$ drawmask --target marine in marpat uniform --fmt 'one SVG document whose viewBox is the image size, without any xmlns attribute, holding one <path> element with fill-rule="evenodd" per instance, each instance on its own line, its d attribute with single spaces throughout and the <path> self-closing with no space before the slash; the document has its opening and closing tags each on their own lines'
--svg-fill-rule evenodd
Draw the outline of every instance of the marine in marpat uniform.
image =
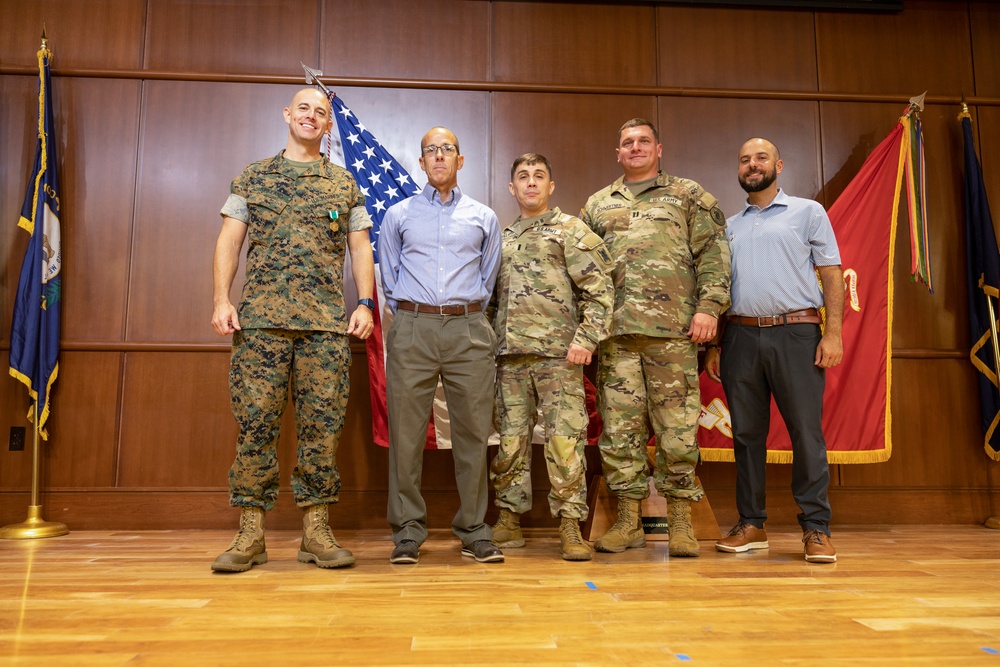
<svg viewBox="0 0 1000 667">
<path fill-rule="evenodd" d="M 233 181 L 229 198 L 222 209 L 223 225 L 215 250 L 213 327 L 219 335 L 233 335 L 230 381 L 232 409 L 239 427 L 236 458 L 229 472 L 230 504 L 241 509 L 240 529 L 229 548 L 211 564 L 215 571 L 243 571 L 267 562 L 263 514 L 275 506 L 279 483 L 277 447 L 290 384 L 296 413 L 298 460 L 290 478 L 294 500 L 304 513 L 304 532 L 297 559 L 326 569 L 354 565 L 354 555 L 338 543 L 328 525 L 327 506 L 337 502 L 341 484 L 335 459 L 348 401 L 350 355 L 348 334 L 367 339 L 373 330 L 371 293 L 374 283 L 374 266 L 368 230 L 371 226 L 363 195 L 347 170 L 332 164 L 320 151 L 321 140 L 333 123 L 328 99 L 312 88 L 299 91 L 283 112 L 289 131 L 286 148 L 276 156 L 250 165 Z M 348 321 L 343 294 L 345 248 L 351 252 L 352 272 L 361 300 Z M 238 311 L 230 299 L 230 292 L 247 237 L 246 278 Z"/>
</svg>

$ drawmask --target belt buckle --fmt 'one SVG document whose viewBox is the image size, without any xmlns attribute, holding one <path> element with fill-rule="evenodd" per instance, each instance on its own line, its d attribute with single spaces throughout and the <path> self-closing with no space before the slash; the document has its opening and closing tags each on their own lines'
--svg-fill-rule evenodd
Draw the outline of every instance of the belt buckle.
<svg viewBox="0 0 1000 667">
<path fill-rule="evenodd" d="M 757 316 L 757 326 L 760 328 L 767 328 L 775 326 L 775 316 Z M 762 320 L 769 320 L 769 324 L 764 324 Z"/>
</svg>

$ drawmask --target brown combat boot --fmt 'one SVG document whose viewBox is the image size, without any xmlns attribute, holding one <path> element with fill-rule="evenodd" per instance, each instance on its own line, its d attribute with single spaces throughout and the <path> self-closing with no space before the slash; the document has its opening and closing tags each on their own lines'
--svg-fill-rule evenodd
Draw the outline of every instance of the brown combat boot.
<svg viewBox="0 0 1000 667">
<path fill-rule="evenodd" d="M 700 553 L 700 547 L 695 537 L 691 521 L 691 509 L 689 500 L 680 498 L 668 498 L 668 507 L 669 551 L 670 557 L 698 557 Z"/>
<path fill-rule="evenodd" d="M 264 535 L 264 509 L 260 507 L 242 507 L 240 517 L 240 528 L 228 549 L 217 557 L 211 566 L 212 571 L 229 572 L 241 572 L 249 570 L 252 566 L 267 563 L 267 556 Z"/>
<path fill-rule="evenodd" d="M 594 546 L 598 551 L 618 553 L 630 548 L 640 548 L 645 546 L 646 542 L 645 534 L 641 523 L 640 508 L 642 500 L 618 497 L 618 514 L 616 522 L 607 533 L 595 541 Z"/>
<path fill-rule="evenodd" d="M 568 517 L 562 517 L 560 525 L 560 544 L 562 559 L 570 561 L 577 561 L 592 560 L 593 553 L 588 545 L 584 542 L 580 532 L 579 523 L 577 519 Z"/>
<path fill-rule="evenodd" d="M 496 523 L 493 527 L 493 542 L 497 547 L 504 548 L 517 548 L 525 546 L 525 540 L 523 536 L 519 522 L 520 515 L 505 508 L 501 508 L 499 517 Z"/>
<path fill-rule="evenodd" d="M 304 563 L 314 562 L 319 568 L 335 568 L 351 566 L 355 564 L 355 558 L 351 552 L 339 545 L 328 524 L 328 506 L 324 504 L 310 506 L 306 508 L 303 521 L 304 531 L 298 554 L 298 561 Z"/>
</svg>

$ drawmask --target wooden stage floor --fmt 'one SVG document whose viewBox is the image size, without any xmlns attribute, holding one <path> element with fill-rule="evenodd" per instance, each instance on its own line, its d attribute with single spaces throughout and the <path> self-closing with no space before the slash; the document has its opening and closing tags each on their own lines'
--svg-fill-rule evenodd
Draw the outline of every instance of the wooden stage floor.
<svg viewBox="0 0 1000 667">
<path fill-rule="evenodd" d="M 484 565 L 459 555 L 459 543 L 447 532 L 433 532 L 416 566 L 390 565 L 388 531 L 344 532 L 337 537 L 358 556 L 358 566 L 345 570 L 323 570 L 296 562 L 298 532 L 268 532 L 269 563 L 242 574 L 214 574 L 208 565 L 233 537 L 229 531 L 81 532 L 47 540 L 0 541 L 0 665 L 184 665 L 617 665 L 936 665 L 1000 665 L 1000 532 L 976 526 L 884 527 L 837 527 L 833 537 L 841 560 L 832 566 L 804 562 L 798 530 L 769 530 L 770 551 L 739 555 L 717 553 L 708 540 L 699 559 L 668 559 L 665 541 L 621 554 L 598 554 L 592 562 L 562 562 L 555 530 L 528 531 L 528 547 L 506 551 L 506 564 Z"/>
</svg>

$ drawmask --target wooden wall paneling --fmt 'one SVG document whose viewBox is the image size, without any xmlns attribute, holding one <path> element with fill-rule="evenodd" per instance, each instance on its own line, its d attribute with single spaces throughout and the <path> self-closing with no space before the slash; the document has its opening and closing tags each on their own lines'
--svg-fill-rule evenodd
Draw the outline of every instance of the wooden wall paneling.
<svg viewBox="0 0 1000 667">
<path fill-rule="evenodd" d="M 0 271 L 0 340 L 9 343 L 12 310 L 21 268 L 30 237 L 28 233 L 16 225 L 33 167 L 37 131 L 38 77 L 5 75 L 0 77 L 0 153 L 5 157 L 0 162 L 0 211 L 4 211 L 4 224 L 0 225 L 0 261 L 3 267 Z"/>
<path fill-rule="evenodd" d="M 319 6 L 316 0 L 267 0 L 249 3 L 224 0 L 217 2 L 191 2 L 187 0 L 150 0 L 147 22 L 144 68 L 177 72 L 193 72 L 239 74 L 303 74 L 299 63 L 313 64 L 319 61 Z"/>
<path fill-rule="evenodd" d="M 74 341 L 119 341 L 124 337 L 125 309 L 135 187 L 135 175 L 139 113 L 139 82 L 132 80 L 60 78 L 52 82 L 57 110 L 56 127 L 63 139 L 59 143 L 62 214 L 61 221 L 64 269 L 63 290 L 63 339 Z"/>
<path fill-rule="evenodd" d="M 922 116 L 927 152 L 928 215 L 931 241 L 931 256 L 935 282 L 935 294 L 930 295 L 925 288 L 911 281 L 909 239 L 905 197 L 901 199 L 895 248 L 893 348 L 924 348 L 953 350 L 966 345 L 967 311 L 964 269 L 964 248 L 961 149 L 956 107 L 929 105 Z M 864 160 L 892 129 L 903 109 L 893 104 L 821 103 L 824 168 L 827 204 L 831 204 L 858 172 Z"/>
<path fill-rule="evenodd" d="M 995 97 L 1000 96 L 1000 45 L 995 37 L 1000 33 L 1000 6 L 993 0 L 971 0 L 969 8 L 972 46 L 972 56 L 975 72 L 975 93 L 980 96 Z"/>
<path fill-rule="evenodd" d="M 720 200 L 720 205 L 727 217 L 738 213 L 746 202 L 746 194 L 739 185 L 737 175 L 739 149 L 747 139 L 759 136 L 770 140 L 779 148 L 785 168 L 777 182 L 788 194 L 816 199 L 821 189 L 819 135 L 819 110 L 816 102 L 709 98 L 682 98 L 660 97 L 658 122 L 663 150 L 662 167 L 669 173 L 695 180 Z"/>
<path fill-rule="evenodd" d="M 493 6 L 494 24 L 493 56 L 495 80 L 503 82 L 520 82 L 557 84 L 635 86 L 656 86 L 656 17 L 654 8 L 620 4 L 574 4 L 531 2 L 494 2 Z"/>
<path fill-rule="evenodd" d="M 650 96 L 520 93 L 497 92 L 492 95 L 492 114 L 493 136 L 492 146 L 493 178 L 491 186 L 493 204 L 504 227 L 518 216 L 518 208 L 508 189 L 510 169 L 514 159 L 525 152 L 539 152 L 552 162 L 556 187 L 550 202 L 569 214 L 578 215 L 588 197 L 622 175 L 615 156 L 618 128 L 626 121 L 635 116 L 655 118 L 656 100 Z"/>
<path fill-rule="evenodd" d="M 955 95 L 975 89 L 969 38 L 970 30 L 967 3 L 920 0 L 909 0 L 901 13 L 817 12 L 817 47 L 820 91 L 882 94 L 896 93 L 908 98 L 926 91 L 931 95 Z"/>
<path fill-rule="evenodd" d="M 60 355 L 59 374 L 53 393 L 53 407 L 49 421 L 50 440 L 44 451 L 44 488 L 50 490 L 58 488 L 106 488 L 114 485 L 118 448 L 118 418 L 123 353 L 117 352 L 62 351 Z"/>
<path fill-rule="evenodd" d="M 121 437 L 119 474 L 116 486 L 123 488 L 226 488 L 228 472 L 233 460 L 237 428 L 230 410 L 228 384 L 229 353 L 130 352 L 126 354 L 121 413 Z"/>
<path fill-rule="evenodd" d="M 5 372 L 0 379 L 0 489 L 5 490 L 20 489 L 29 490 L 31 482 L 32 450 L 32 424 L 28 422 L 26 416 L 29 409 L 29 399 L 26 386 Z M 25 429 L 25 446 L 23 451 L 11 452 L 8 447 L 11 427 L 21 427 Z M 8 370 L 10 362 L 8 349 L 0 352 L 0 369 Z M 12 518 L 0 515 L 0 520 Z M 23 517 L 16 520 L 22 521 Z"/>
<path fill-rule="evenodd" d="M 921 115 L 926 149 L 926 176 L 931 265 L 935 292 L 929 295 L 924 286 L 911 280 L 910 235 L 904 191 L 901 200 L 895 254 L 895 271 L 893 345 L 895 349 L 921 348 L 968 351 L 968 301 L 966 269 L 964 183 L 963 151 L 961 126 L 956 117 L 960 109 L 959 105 L 928 105 Z"/>
<path fill-rule="evenodd" d="M 117 440 L 116 436 L 120 361 L 120 354 L 63 351 L 60 356 L 59 376 L 53 388 L 51 413 L 46 425 L 50 440 L 41 442 L 40 489 L 65 488 L 107 487 L 113 485 Z M 0 383 L 0 438 L 0 490 L 30 489 L 31 479 L 33 427 L 26 418 L 29 407 L 27 387 L 5 373 Z M 9 452 L 8 441 L 11 427 L 23 427 L 26 431 L 25 450 L 20 452 Z M 9 356 L 5 350 L 0 357 L 4 371 L 9 367 Z"/>
<path fill-rule="evenodd" d="M 287 128 L 281 113 L 300 86 L 160 81 L 148 81 L 144 86 L 132 264 L 129 283 L 127 337 L 128 341 L 223 342 L 209 326 L 212 312 L 212 259 L 221 224 L 219 212 L 229 195 L 231 182 L 248 163 L 272 156 L 286 146 Z M 234 303 L 238 303 L 243 278 L 242 267 L 231 290 Z"/>
<path fill-rule="evenodd" d="M 414 183 L 422 188 L 426 183 L 426 177 L 419 167 L 420 143 L 423 136 L 432 127 L 443 126 L 455 133 L 459 141 L 461 152 L 465 157 L 464 165 L 458 175 L 458 182 L 464 193 L 489 205 L 490 153 L 490 94 L 486 92 L 372 88 L 350 87 L 336 87 L 337 93 L 354 114 L 409 173 Z M 331 159 L 342 165 L 343 159 L 336 128 L 333 132 L 334 144 Z"/>
<path fill-rule="evenodd" d="M 657 7 L 656 22 L 659 36 L 658 55 L 658 85 L 682 87 L 812 91 L 817 90 L 816 51 L 814 15 L 812 11 L 664 7 Z"/>
<path fill-rule="evenodd" d="M 37 53 L 43 26 L 48 40 L 48 45 L 54 56 L 51 65 L 56 72 L 61 68 L 139 69 L 141 65 L 146 0 L 89 0 L 85 3 L 74 0 L 6 0 L 0 4 L 0 64 L 37 67 Z"/>
<path fill-rule="evenodd" d="M 321 67 L 328 76 L 431 80 L 490 81 L 490 3 L 455 0 L 381 0 L 376 11 L 371 3 L 360 0 L 332 0 L 324 3 L 321 54 Z"/>
<path fill-rule="evenodd" d="M 892 394 L 891 402 L 893 451 L 890 460 L 884 463 L 840 466 L 843 485 L 849 487 L 897 488 L 911 490 L 923 488 L 987 489 L 987 467 L 992 463 L 983 451 L 983 439 L 979 418 L 973 366 L 967 359 L 897 359 L 893 363 Z"/>
</svg>

